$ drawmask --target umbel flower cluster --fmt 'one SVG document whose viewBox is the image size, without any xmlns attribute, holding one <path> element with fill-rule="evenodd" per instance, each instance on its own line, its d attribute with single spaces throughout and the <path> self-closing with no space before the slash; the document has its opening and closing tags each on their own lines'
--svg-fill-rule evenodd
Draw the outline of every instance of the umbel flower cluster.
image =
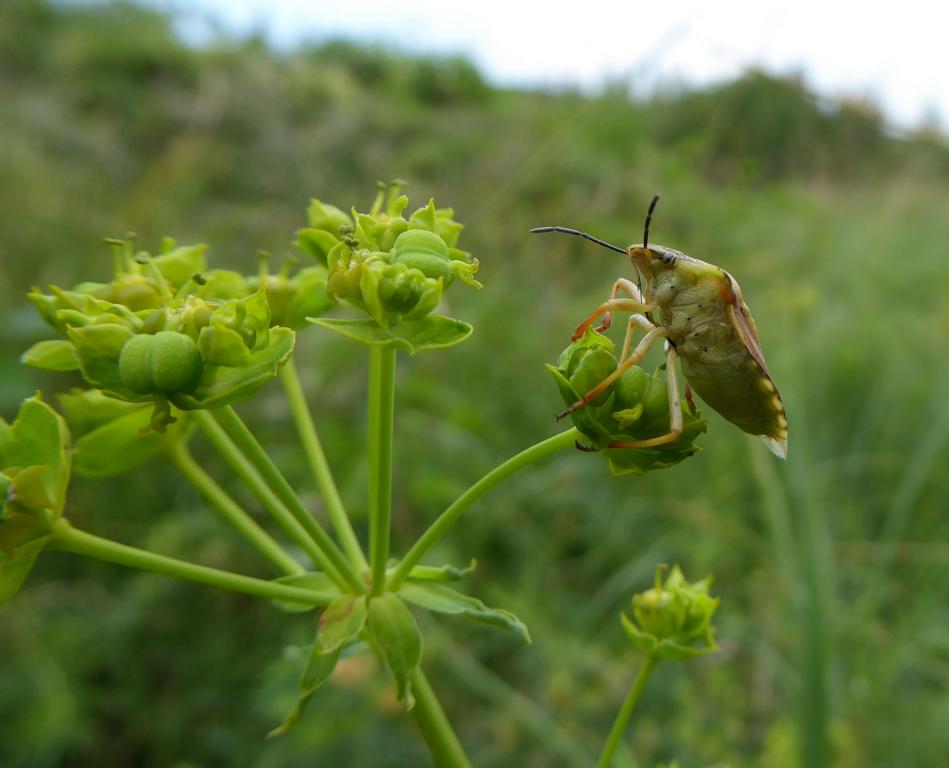
<svg viewBox="0 0 949 768">
<path fill-rule="evenodd" d="M 342 300 L 366 312 L 369 325 L 362 321 L 327 321 L 320 323 L 367 342 L 375 335 L 413 350 L 453 344 L 470 334 L 470 326 L 450 319 L 429 317 L 454 279 L 480 289 L 473 276 L 479 265 L 455 246 L 463 225 L 454 221 L 452 209 L 437 209 L 432 201 L 406 219 L 401 214 L 409 202 L 398 182 L 381 191 L 368 215 L 353 210 L 351 214 L 315 199 L 308 210 L 309 226 L 299 231 L 295 245 L 315 258 L 316 263 L 293 271 L 289 262 L 276 274 L 269 274 L 265 260 L 258 275 L 246 276 L 232 270 L 208 269 L 204 245 L 180 246 L 168 238 L 157 255 L 135 250 L 132 241 L 110 241 L 114 250 L 114 277 L 110 283 L 85 282 L 67 290 L 52 285 L 47 292 L 36 289 L 28 295 L 43 317 L 64 338 L 39 342 L 23 355 L 24 363 L 58 371 L 79 370 L 87 383 L 107 396 L 132 403 L 153 402 L 151 428 L 162 433 L 175 419 L 173 408 L 183 411 L 221 407 L 248 396 L 272 378 L 293 352 L 294 331 Z M 405 320 L 415 325 L 398 328 Z"/>
</svg>

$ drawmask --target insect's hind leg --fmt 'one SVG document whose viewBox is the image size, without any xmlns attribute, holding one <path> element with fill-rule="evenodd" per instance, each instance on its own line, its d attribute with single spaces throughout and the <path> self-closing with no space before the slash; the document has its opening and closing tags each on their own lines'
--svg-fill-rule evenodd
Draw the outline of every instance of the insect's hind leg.
<svg viewBox="0 0 949 768">
<path fill-rule="evenodd" d="M 618 293 L 622 290 L 632 299 L 641 303 L 643 302 L 643 298 L 638 286 L 630 280 L 621 277 L 616 279 L 611 290 L 609 300 L 613 300 L 617 298 Z M 603 333 L 611 327 L 613 312 L 607 312 L 603 317 L 600 325 L 595 329 L 597 333 Z"/>
<path fill-rule="evenodd" d="M 666 332 L 663 328 L 654 327 L 649 331 L 632 352 L 622 360 L 614 371 L 590 390 L 579 400 L 555 416 L 558 420 L 583 407 L 600 395 L 610 386 L 628 369 L 643 359 L 657 338 L 663 337 Z"/>
<path fill-rule="evenodd" d="M 608 448 L 642 448 L 658 446 L 673 442 L 678 439 L 682 432 L 683 426 L 683 417 L 677 379 L 677 352 L 670 346 L 666 351 L 667 390 L 670 419 L 669 431 L 662 435 L 648 439 L 629 441 L 614 441 L 609 444 Z"/>
</svg>

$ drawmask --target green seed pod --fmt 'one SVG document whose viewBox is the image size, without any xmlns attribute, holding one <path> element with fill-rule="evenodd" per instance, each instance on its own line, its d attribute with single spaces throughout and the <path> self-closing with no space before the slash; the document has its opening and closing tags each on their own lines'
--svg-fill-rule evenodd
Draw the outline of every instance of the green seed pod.
<svg viewBox="0 0 949 768">
<path fill-rule="evenodd" d="M 419 270 L 428 278 L 443 278 L 446 286 L 450 284 L 454 277 L 448 246 L 436 233 L 425 230 L 416 229 L 403 232 L 396 239 L 391 252 L 392 263 L 402 263 Z"/>
<path fill-rule="evenodd" d="M 134 336 L 123 346 L 119 359 L 119 374 L 123 383 L 131 392 L 144 395 L 158 393 L 189 392 L 197 386 L 203 372 L 203 362 L 196 343 L 189 335 L 171 331 L 162 331 L 152 335 L 142 334 Z"/>
</svg>

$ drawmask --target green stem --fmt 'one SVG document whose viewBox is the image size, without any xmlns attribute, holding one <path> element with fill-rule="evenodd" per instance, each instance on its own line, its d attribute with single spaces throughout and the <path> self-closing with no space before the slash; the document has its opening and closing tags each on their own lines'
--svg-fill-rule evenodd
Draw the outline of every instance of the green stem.
<svg viewBox="0 0 949 768">
<path fill-rule="evenodd" d="M 488 473 L 468 489 L 439 516 L 411 548 L 389 577 L 388 588 L 394 592 L 434 544 L 440 539 L 465 511 L 486 493 L 503 480 L 528 465 L 544 458 L 564 448 L 573 447 L 580 435 L 576 428 L 572 428 L 538 443 L 515 455 Z"/>
<path fill-rule="evenodd" d="M 596 768 L 609 768 L 615 751 L 619 743 L 652 672 L 659 660 L 655 655 L 648 654 L 618 713 L 599 760 Z"/>
<path fill-rule="evenodd" d="M 285 552 L 276 541 L 253 520 L 200 466 L 194 459 L 183 441 L 175 444 L 169 454 L 174 465 L 200 494 L 213 505 L 223 519 L 232 525 L 253 545 L 282 572 L 289 575 L 306 572 L 304 568 Z"/>
<path fill-rule="evenodd" d="M 327 514 L 340 540 L 343 549 L 350 561 L 362 570 L 368 569 L 368 564 L 347 514 L 324 453 L 293 359 L 292 358 L 281 368 L 279 376 L 284 389 L 306 458 L 326 508 Z"/>
<path fill-rule="evenodd" d="M 309 537 L 326 555 L 340 573 L 353 585 L 357 585 L 360 592 L 363 588 L 355 570 L 320 524 L 304 506 L 296 493 L 269 456 L 236 412 L 230 405 L 211 412 L 213 416 L 283 504 L 290 512 Z"/>
<path fill-rule="evenodd" d="M 438 768 L 470 768 L 471 764 L 464 751 L 435 694 L 420 667 L 413 674 L 411 683 L 415 701 L 415 705 L 411 712 Z"/>
<path fill-rule="evenodd" d="M 61 519 L 54 527 L 54 545 L 63 550 L 112 563 L 157 573 L 205 585 L 269 599 L 291 601 L 319 606 L 328 604 L 336 596 L 331 593 L 276 583 L 241 575 L 180 560 L 122 544 L 75 529 L 66 521 Z"/>
<path fill-rule="evenodd" d="M 386 582 L 385 574 L 389 551 L 392 485 L 392 454 L 396 348 L 388 346 L 374 346 L 370 348 L 368 420 L 369 498 L 369 542 L 371 573 L 371 594 L 378 595 L 384 591 Z"/>
<path fill-rule="evenodd" d="M 267 485 L 259 473 L 210 414 L 203 410 L 191 411 L 190 415 L 228 465 L 285 531 L 304 551 L 310 559 L 328 575 L 340 589 L 356 592 L 364 591 L 362 585 L 339 551 L 333 544 L 336 556 L 335 560 L 345 566 L 346 570 L 338 567 L 329 553 L 320 548 L 309 536 L 307 532 Z"/>
</svg>

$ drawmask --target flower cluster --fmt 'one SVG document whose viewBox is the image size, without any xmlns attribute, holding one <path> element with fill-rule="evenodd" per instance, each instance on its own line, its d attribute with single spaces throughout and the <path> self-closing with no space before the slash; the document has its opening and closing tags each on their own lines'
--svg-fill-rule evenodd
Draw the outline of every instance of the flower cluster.
<svg viewBox="0 0 949 768">
<path fill-rule="evenodd" d="M 594 450 L 603 452 L 613 474 L 643 474 L 653 469 L 668 467 L 678 463 L 700 450 L 693 441 L 707 429 L 707 423 L 700 412 L 687 400 L 683 404 L 683 431 L 674 442 L 643 448 L 614 447 L 616 443 L 647 439 L 663 435 L 669 431 L 670 420 L 665 365 L 648 374 L 641 366 L 632 366 L 594 400 L 571 414 L 574 424 L 584 435 Z M 609 338 L 589 329 L 582 337 L 568 346 L 561 354 L 556 365 L 547 365 L 566 404 L 571 405 L 618 369 L 614 344 Z"/>
<path fill-rule="evenodd" d="M 28 295 L 43 317 L 66 339 L 39 342 L 22 356 L 25 363 L 46 369 L 80 371 L 87 383 L 113 397 L 132 402 L 154 401 L 151 427 L 162 432 L 174 419 L 170 406 L 183 410 L 221 406 L 250 394 L 272 377 L 293 351 L 294 335 L 290 328 L 272 325 L 270 298 L 272 281 L 263 275 L 256 282 L 256 290 L 241 274 L 227 270 L 206 270 L 203 246 L 177 247 L 167 240 L 162 253 L 154 258 L 145 252 L 133 253 L 131 242 L 114 242 L 116 254 L 115 278 L 109 284 L 83 283 L 68 291 L 51 285 L 49 294 L 36 289 Z M 280 307 L 287 315 L 293 304 L 292 297 Z"/>
<path fill-rule="evenodd" d="M 474 278 L 479 263 L 455 246 L 463 225 L 453 220 L 453 209 L 437 209 L 433 200 L 406 218 L 402 214 L 409 202 L 400 182 L 393 182 L 388 188 L 382 187 L 368 214 L 353 209 L 351 217 L 340 210 L 317 200 L 313 200 L 308 211 L 310 226 L 298 232 L 297 245 L 328 266 L 327 293 L 332 299 L 345 301 L 363 311 L 381 327 L 389 328 L 405 321 L 418 321 L 430 315 L 440 302 L 444 290 L 456 280 L 476 288 L 482 287 Z"/>
</svg>

